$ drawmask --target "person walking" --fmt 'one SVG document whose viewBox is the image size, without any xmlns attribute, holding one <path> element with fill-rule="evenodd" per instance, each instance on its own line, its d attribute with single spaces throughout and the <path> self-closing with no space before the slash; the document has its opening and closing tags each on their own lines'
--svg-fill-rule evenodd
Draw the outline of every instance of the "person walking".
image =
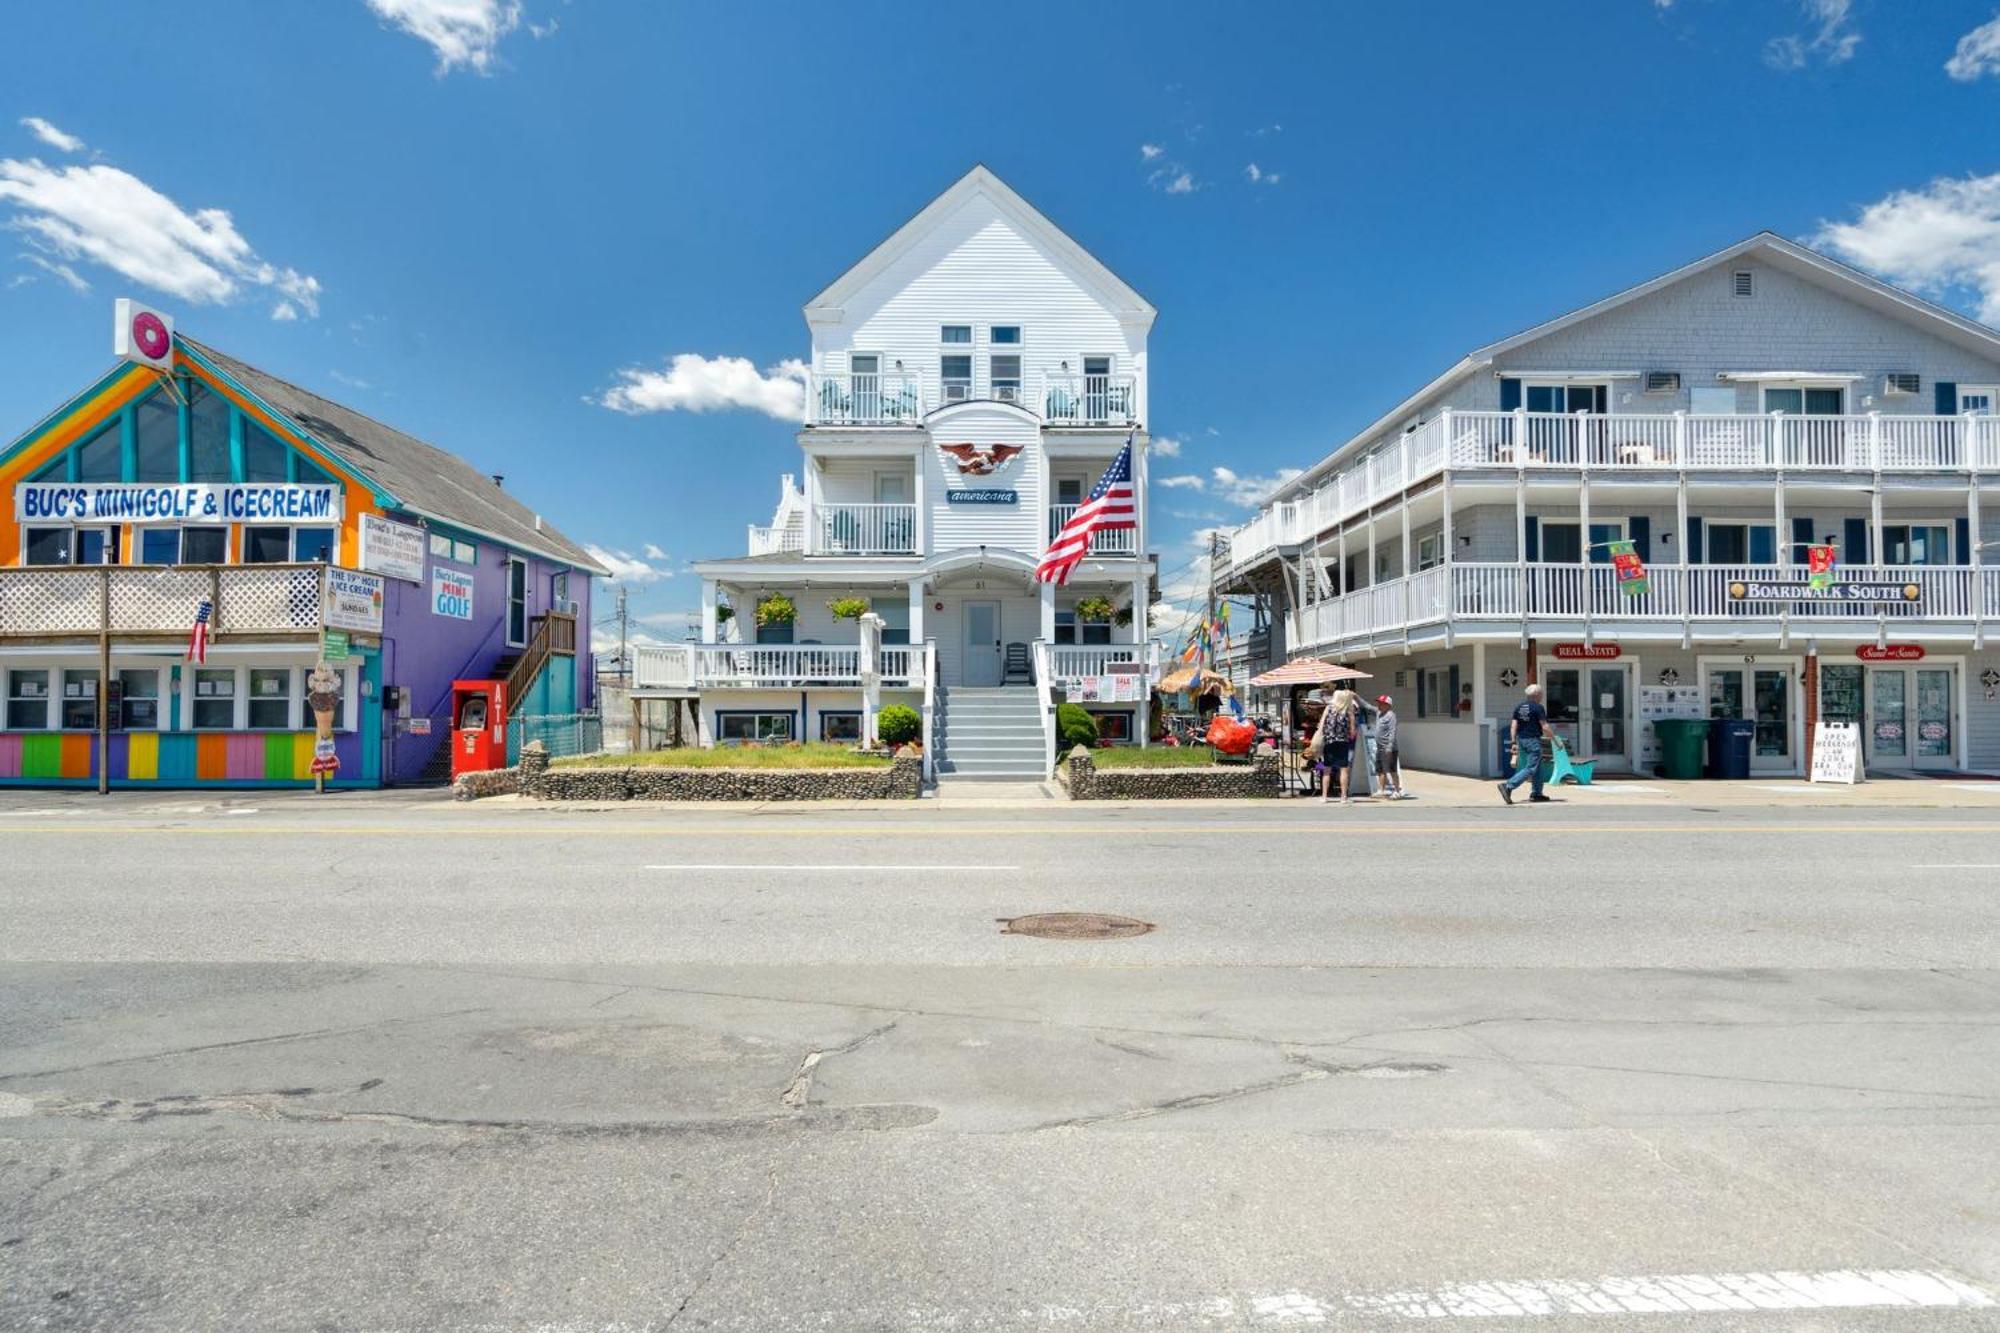
<svg viewBox="0 0 2000 1333">
<path fill-rule="evenodd" d="M 1386 800 L 1406 799 L 1407 794 L 1402 785 L 1397 741 L 1398 723 L 1392 697 L 1386 694 L 1376 699 L 1377 712 L 1375 724 L 1376 744 L 1375 773 Z"/>
<path fill-rule="evenodd" d="M 1322 802 L 1330 802 L 1334 776 L 1338 773 L 1341 804 L 1351 804 L 1350 789 L 1352 759 L 1359 728 L 1358 695 L 1344 687 L 1335 691 L 1321 717 L 1318 732 L 1323 767 Z"/>
<path fill-rule="evenodd" d="M 1540 684 L 1530 684 L 1525 688 L 1523 701 L 1513 710 L 1510 720 L 1510 746 L 1515 770 L 1511 777 L 1498 784 L 1499 796 L 1510 806 L 1513 802 L 1513 792 L 1525 781 L 1531 782 L 1530 802 L 1549 802 L 1543 790 L 1542 761 L 1545 742 L 1553 742 L 1554 734 L 1542 702 L 1543 690 Z"/>
</svg>

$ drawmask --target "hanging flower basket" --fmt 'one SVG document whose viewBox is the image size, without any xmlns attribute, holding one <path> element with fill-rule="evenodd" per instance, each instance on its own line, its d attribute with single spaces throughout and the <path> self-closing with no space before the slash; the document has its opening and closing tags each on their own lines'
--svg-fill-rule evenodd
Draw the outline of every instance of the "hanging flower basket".
<svg viewBox="0 0 2000 1333">
<path fill-rule="evenodd" d="M 797 606 L 789 597 L 781 593 L 774 593 L 759 601 L 755 610 L 756 624 L 760 627 L 793 624 L 797 616 Z"/>
<path fill-rule="evenodd" d="M 869 600 L 858 597 L 839 597 L 831 599 L 827 602 L 827 609 L 835 620 L 857 620 L 871 609 Z"/>
<path fill-rule="evenodd" d="M 1075 605 L 1074 610 L 1078 620 L 1087 623 L 1108 623 L 1112 618 L 1115 611 L 1113 604 L 1107 597 L 1090 597 L 1079 600 Z"/>
</svg>

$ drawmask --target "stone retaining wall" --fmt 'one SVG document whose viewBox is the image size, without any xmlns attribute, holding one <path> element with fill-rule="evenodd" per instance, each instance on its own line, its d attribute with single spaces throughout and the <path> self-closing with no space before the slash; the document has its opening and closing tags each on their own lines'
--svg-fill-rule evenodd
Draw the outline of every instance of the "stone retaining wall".
<svg viewBox="0 0 2000 1333">
<path fill-rule="evenodd" d="M 519 768 L 465 775 L 453 787 L 459 800 L 517 791 L 540 800 L 597 802 L 635 800 L 709 801 L 764 801 L 852 799 L 917 799 L 922 789 L 922 758 L 910 751 L 898 755 L 886 767 L 846 769 L 733 769 L 648 766 L 551 768 L 545 748 L 535 741 L 523 749 Z"/>
<path fill-rule="evenodd" d="M 1279 792 L 1278 758 L 1275 753 L 1259 753 L 1248 765 L 1158 768 L 1097 768 L 1088 750 L 1077 746 L 1058 768 L 1057 778 L 1073 800 L 1133 800 L 1276 797 Z"/>
</svg>

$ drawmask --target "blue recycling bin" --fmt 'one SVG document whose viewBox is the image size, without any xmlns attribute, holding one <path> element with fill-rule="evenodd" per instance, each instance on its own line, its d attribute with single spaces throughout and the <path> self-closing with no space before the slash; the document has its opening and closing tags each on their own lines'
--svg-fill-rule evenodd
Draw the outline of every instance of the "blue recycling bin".
<svg viewBox="0 0 2000 1333">
<path fill-rule="evenodd" d="M 1747 780 L 1751 775 L 1751 758 L 1757 724 L 1753 719 L 1729 718 L 1715 720 L 1710 728 L 1709 778 L 1723 780 Z"/>
</svg>

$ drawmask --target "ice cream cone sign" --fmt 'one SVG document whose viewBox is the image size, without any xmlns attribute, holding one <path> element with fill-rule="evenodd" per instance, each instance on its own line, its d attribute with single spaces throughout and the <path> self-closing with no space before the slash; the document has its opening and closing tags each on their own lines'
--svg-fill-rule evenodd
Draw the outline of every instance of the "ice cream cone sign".
<svg viewBox="0 0 2000 1333">
<path fill-rule="evenodd" d="M 310 771 L 317 777 L 338 772 L 338 761 L 335 753 L 334 726 L 340 702 L 342 678 L 326 661 L 319 661 L 308 676 L 308 702 L 313 712 L 316 731 L 314 754 Z"/>
</svg>

